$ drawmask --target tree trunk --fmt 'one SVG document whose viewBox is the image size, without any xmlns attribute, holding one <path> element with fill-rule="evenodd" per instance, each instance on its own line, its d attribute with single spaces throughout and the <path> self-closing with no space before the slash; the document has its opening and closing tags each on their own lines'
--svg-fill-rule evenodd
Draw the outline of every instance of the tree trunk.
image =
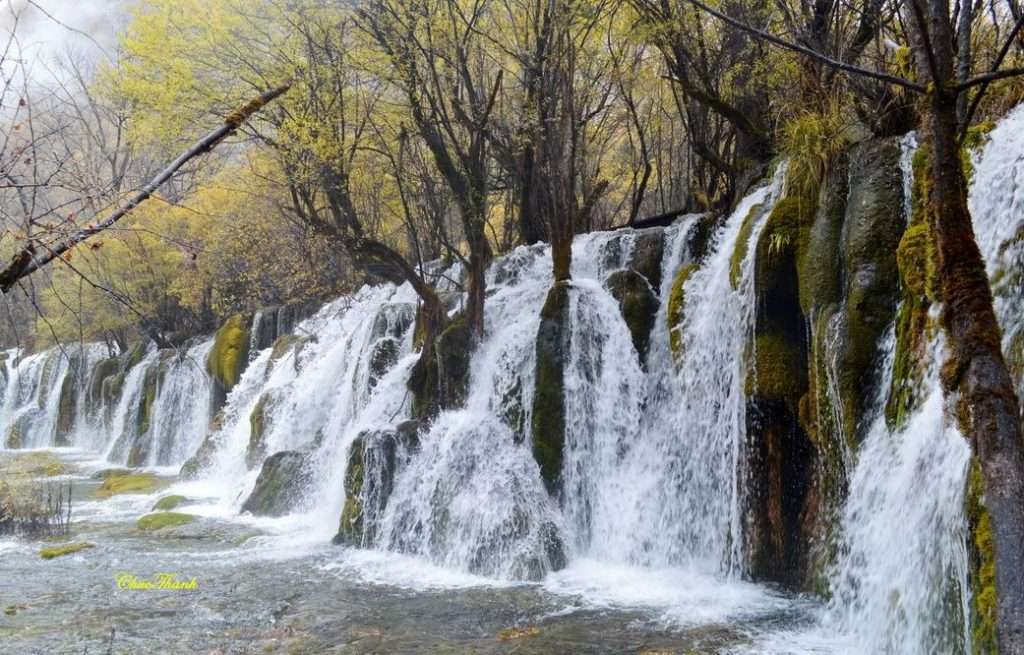
<svg viewBox="0 0 1024 655">
<path fill-rule="evenodd" d="M 943 306 L 941 320 L 949 343 L 949 357 L 943 366 L 943 382 L 946 394 L 955 399 L 959 426 L 969 439 L 982 468 L 985 499 L 992 523 L 996 576 L 998 642 L 1002 655 L 1024 655 L 1024 456 L 1018 399 L 1001 348 L 1001 333 L 993 308 L 993 300 L 983 260 L 977 245 L 966 200 L 966 189 L 957 140 L 957 98 L 948 92 L 932 94 L 929 127 L 933 150 L 932 210 L 937 247 L 938 277 Z"/>
</svg>

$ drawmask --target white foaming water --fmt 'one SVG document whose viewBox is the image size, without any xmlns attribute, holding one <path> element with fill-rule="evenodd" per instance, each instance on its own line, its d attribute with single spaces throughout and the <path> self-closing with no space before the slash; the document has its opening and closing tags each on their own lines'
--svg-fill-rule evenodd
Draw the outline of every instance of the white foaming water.
<svg viewBox="0 0 1024 655">
<path fill-rule="evenodd" d="M 501 415 L 526 414 L 532 402 L 534 347 L 540 312 L 552 278 L 548 251 L 538 247 L 520 248 L 488 273 L 491 291 L 487 304 L 484 341 L 477 346 L 471 363 L 469 395 L 464 409 L 443 412 L 421 437 L 420 451 L 398 476 L 391 497 L 380 523 L 378 543 L 383 547 L 428 558 L 435 563 L 463 571 L 503 578 L 536 576 L 551 568 L 547 547 L 559 530 L 560 519 L 540 480 L 539 470 L 527 443 L 517 443 L 517 436 Z"/>
<path fill-rule="evenodd" d="M 1019 242 L 1024 221 L 1024 189 L 1021 184 L 1024 179 L 1024 104 L 1009 113 L 990 133 L 988 142 L 981 151 L 973 155 L 974 175 L 969 194 L 968 202 L 979 247 L 986 260 L 989 274 L 994 275 L 1001 266 L 1013 263 L 1008 257 L 1012 254 L 1006 246 L 1016 237 Z"/>
<path fill-rule="evenodd" d="M 976 234 L 993 286 L 996 313 L 1003 330 L 1003 346 L 1005 354 L 1012 356 L 1015 343 L 1021 349 L 1024 329 L 1024 293 L 1022 293 L 1021 270 L 1024 266 L 1024 104 L 1015 109 L 997 125 L 983 149 L 973 154 L 975 173 L 968 200 Z M 1017 382 L 1018 394 L 1024 395 L 1024 375 Z"/>
<path fill-rule="evenodd" d="M 879 401 L 874 421 L 860 449 L 850 482 L 850 493 L 841 520 L 840 556 L 830 579 L 833 596 L 824 624 L 850 637 L 868 652 L 904 653 L 908 655 L 957 652 L 969 637 L 964 623 L 969 595 L 964 506 L 965 481 L 970 458 L 969 444 L 947 417 L 937 371 L 942 346 L 935 344 L 930 353 L 931 366 L 923 385 L 928 394 L 903 427 L 894 433 L 889 430 Z M 883 371 L 891 371 L 895 338 L 891 330 L 885 339 Z"/>
<path fill-rule="evenodd" d="M 139 437 L 149 440 L 149 455 L 145 464 L 149 466 L 165 466 L 180 465 L 195 451 L 206 432 L 210 419 L 211 382 L 206 370 L 206 361 L 213 344 L 213 339 L 207 339 L 162 362 L 150 422 L 149 434 Z"/>
<path fill-rule="evenodd" d="M 643 437 L 630 444 L 620 444 L 626 455 L 593 475 L 602 482 L 602 497 L 613 499 L 595 519 L 595 553 L 612 560 L 659 567 L 679 565 L 714 574 L 738 571 L 741 560 L 739 532 L 741 493 L 737 482 L 741 473 L 741 449 L 745 434 L 744 369 L 743 351 L 753 323 L 753 252 L 765 222 L 781 192 L 786 166 L 780 166 L 771 183 L 755 190 L 743 200 L 714 237 L 704 264 L 684 284 L 685 308 L 680 334 L 684 356 L 677 371 L 668 347 L 669 337 L 664 312 L 659 312 L 658 325 L 653 336 L 646 401 L 639 433 Z M 682 255 L 683 241 L 688 235 L 690 222 L 683 222 L 669 241 L 672 258 L 664 262 L 661 297 L 667 300 L 676 269 L 689 261 Z M 730 261 L 748 216 L 748 251 L 743 259 L 737 289 L 731 288 Z"/>
<path fill-rule="evenodd" d="M 256 480 L 263 457 L 286 449 L 309 453 L 313 466 L 311 486 L 305 505 L 296 509 L 308 511 L 308 526 L 316 526 L 323 541 L 331 537 L 337 525 L 343 499 L 342 479 L 349 445 L 362 430 L 400 420 L 406 415 L 405 375 L 408 371 L 414 296 L 407 287 L 365 287 L 352 296 L 334 301 L 297 327 L 296 334 L 305 340 L 275 358 L 271 347 L 256 355 L 230 394 L 219 430 L 212 437 L 217 449 L 200 482 L 184 484 L 181 488 L 219 498 L 217 514 L 232 515 L 237 513 Z M 395 362 L 379 380 L 373 379 L 371 362 L 377 345 L 385 341 L 395 344 Z M 261 402 L 263 406 L 262 446 L 250 468 L 252 442 L 252 413 Z"/>
</svg>

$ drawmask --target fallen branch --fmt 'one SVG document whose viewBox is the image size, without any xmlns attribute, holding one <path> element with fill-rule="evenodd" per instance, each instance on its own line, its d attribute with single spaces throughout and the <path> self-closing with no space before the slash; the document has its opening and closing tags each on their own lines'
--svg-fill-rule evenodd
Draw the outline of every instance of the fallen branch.
<svg viewBox="0 0 1024 655">
<path fill-rule="evenodd" d="M 43 251 L 39 251 L 36 243 L 30 242 L 13 256 L 11 261 L 0 273 L 0 293 L 6 294 L 18 281 L 43 267 L 91 237 L 109 228 L 149 198 L 184 165 L 192 159 L 209 152 L 226 138 L 231 135 L 255 113 L 288 90 L 292 83 L 288 82 L 261 94 L 227 116 L 222 124 L 207 134 L 165 168 L 126 203 L 100 222 L 78 230 L 52 245 L 39 244 Z"/>
</svg>

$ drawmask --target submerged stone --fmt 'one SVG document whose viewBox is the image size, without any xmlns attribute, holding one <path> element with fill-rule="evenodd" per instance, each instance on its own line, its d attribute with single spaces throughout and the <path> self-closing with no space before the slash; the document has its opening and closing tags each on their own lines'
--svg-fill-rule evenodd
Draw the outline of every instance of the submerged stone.
<svg viewBox="0 0 1024 655">
<path fill-rule="evenodd" d="M 83 551 L 84 550 L 95 548 L 95 544 L 87 542 L 78 542 L 76 543 L 70 543 L 57 546 L 47 547 L 41 549 L 39 554 L 42 559 L 47 560 Z"/>
<path fill-rule="evenodd" d="M 242 506 L 241 511 L 250 513 L 257 516 L 282 516 L 294 510 L 299 504 L 308 488 L 312 475 L 312 466 L 308 455 L 295 451 L 282 451 L 272 455 L 264 461 L 253 490 Z"/>
<path fill-rule="evenodd" d="M 128 473 L 123 475 L 113 474 L 105 478 L 103 484 L 96 490 L 94 495 L 98 498 L 105 499 L 115 495 L 126 494 L 147 494 L 157 489 L 159 485 L 157 478 L 151 473 Z"/>
<path fill-rule="evenodd" d="M 153 507 L 153 511 L 168 511 L 174 509 L 187 500 L 186 497 L 179 495 L 169 495 L 158 500 Z"/>
<path fill-rule="evenodd" d="M 167 511 L 148 514 L 143 516 L 138 519 L 137 524 L 138 529 L 145 531 L 155 531 L 170 527 L 175 527 L 187 524 L 196 521 L 198 517 L 188 514 Z"/>
</svg>

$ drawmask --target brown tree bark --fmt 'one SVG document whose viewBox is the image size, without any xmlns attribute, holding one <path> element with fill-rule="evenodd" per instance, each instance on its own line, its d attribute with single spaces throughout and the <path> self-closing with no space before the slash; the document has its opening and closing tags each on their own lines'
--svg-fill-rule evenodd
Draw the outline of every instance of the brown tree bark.
<svg viewBox="0 0 1024 655">
<path fill-rule="evenodd" d="M 942 369 L 942 380 L 947 396 L 955 399 L 959 427 L 968 438 L 981 465 L 985 491 L 985 503 L 991 519 L 996 572 L 997 632 L 1000 651 L 1003 655 L 1024 655 L 1024 441 L 1022 437 L 1019 402 L 1001 348 L 1001 331 L 997 321 L 984 261 L 977 245 L 967 204 L 967 187 L 961 164 L 958 134 L 958 94 L 948 0 L 911 0 L 908 12 L 920 78 L 931 80 L 926 131 L 932 147 L 931 221 L 936 243 L 939 291 L 942 304 L 941 322 L 948 341 L 949 356 Z"/>
</svg>

